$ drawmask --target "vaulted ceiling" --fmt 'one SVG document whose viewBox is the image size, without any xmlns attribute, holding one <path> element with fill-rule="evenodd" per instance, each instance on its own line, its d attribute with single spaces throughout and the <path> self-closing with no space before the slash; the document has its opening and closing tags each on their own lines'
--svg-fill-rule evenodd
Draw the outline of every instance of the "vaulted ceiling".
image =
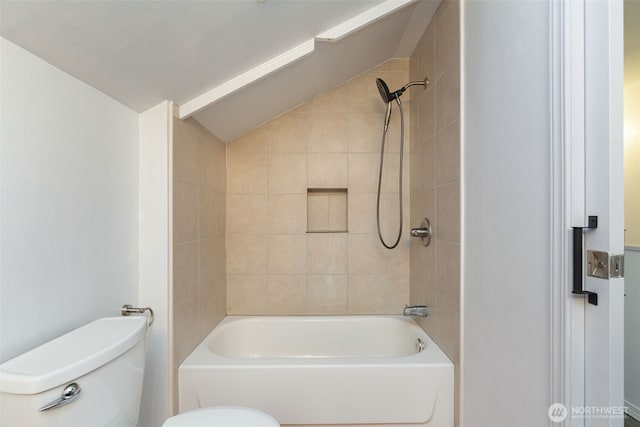
<svg viewBox="0 0 640 427">
<path fill-rule="evenodd" d="M 142 111 L 166 99 L 177 102 L 182 118 L 192 116 L 220 138 L 228 141 L 304 102 L 313 96 L 394 57 L 408 57 L 437 7 L 439 0 L 262 0 L 154 1 L 103 0 L 40 1 L 0 0 L 0 35 L 137 111 Z"/>
</svg>

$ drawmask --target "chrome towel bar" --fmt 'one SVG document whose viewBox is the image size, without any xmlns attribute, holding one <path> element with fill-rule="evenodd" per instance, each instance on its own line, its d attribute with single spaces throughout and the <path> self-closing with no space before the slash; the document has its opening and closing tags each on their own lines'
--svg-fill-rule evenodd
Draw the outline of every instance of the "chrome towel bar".
<svg viewBox="0 0 640 427">
<path fill-rule="evenodd" d="M 149 307 L 139 308 L 134 307 L 130 304 L 126 304 L 122 306 L 121 311 L 122 316 L 128 316 L 134 314 L 142 314 L 147 311 L 149 312 L 148 327 L 152 326 L 154 319 L 154 314 L 153 310 Z"/>
</svg>

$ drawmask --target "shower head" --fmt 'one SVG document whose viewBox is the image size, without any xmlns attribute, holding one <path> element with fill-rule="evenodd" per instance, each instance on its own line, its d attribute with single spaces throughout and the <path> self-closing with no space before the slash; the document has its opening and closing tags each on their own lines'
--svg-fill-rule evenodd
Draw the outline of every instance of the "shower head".
<svg viewBox="0 0 640 427">
<path fill-rule="evenodd" d="M 414 81 L 408 83 L 398 90 L 391 92 L 390 91 L 387 84 L 381 79 L 377 77 L 376 83 L 382 99 L 386 104 L 390 103 L 394 99 L 398 99 L 405 92 L 408 87 L 415 85 L 421 85 L 426 87 L 428 83 L 428 78 L 426 78 L 422 81 Z"/>
<path fill-rule="evenodd" d="M 383 79 L 377 78 L 376 83 L 382 99 L 384 102 L 388 104 L 394 97 L 393 96 L 390 92 L 388 86 L 384 81 Z"/>
</svg>

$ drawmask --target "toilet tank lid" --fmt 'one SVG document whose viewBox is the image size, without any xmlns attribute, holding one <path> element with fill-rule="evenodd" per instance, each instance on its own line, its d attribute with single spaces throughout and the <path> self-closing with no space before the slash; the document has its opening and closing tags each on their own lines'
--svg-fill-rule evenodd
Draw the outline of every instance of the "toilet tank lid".
<svg viewBox="0 0 640 427">
<path fill-rule="evenodd" d="M 19 394 L 36 394 L 67 383 L 98 368 L 121 355 L 145 338 L 148 320 L 144 317 L 114 317 L 99 319 L 52 340 L 10 360 L 0 365 L 0 392 Z"/>
</svg>

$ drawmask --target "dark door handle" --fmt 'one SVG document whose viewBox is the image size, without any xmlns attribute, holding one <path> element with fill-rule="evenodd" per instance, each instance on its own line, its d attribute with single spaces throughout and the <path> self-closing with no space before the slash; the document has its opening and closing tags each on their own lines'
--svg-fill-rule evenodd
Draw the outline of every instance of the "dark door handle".
<svg viewBox="0 0 640 427">
<path fill-rule="evenodd" d="M 596 229 L 598 220 L 596 216 L 589 216 L 588 227 L 573 227 L 573 288 L 572 293 L 578 295 L 587 295 L 589 304 L 598 305 L 598 297 L 597 293 L 585 290 L 583 286 L 583 235 L 584 229 Z"/>
</svg>

